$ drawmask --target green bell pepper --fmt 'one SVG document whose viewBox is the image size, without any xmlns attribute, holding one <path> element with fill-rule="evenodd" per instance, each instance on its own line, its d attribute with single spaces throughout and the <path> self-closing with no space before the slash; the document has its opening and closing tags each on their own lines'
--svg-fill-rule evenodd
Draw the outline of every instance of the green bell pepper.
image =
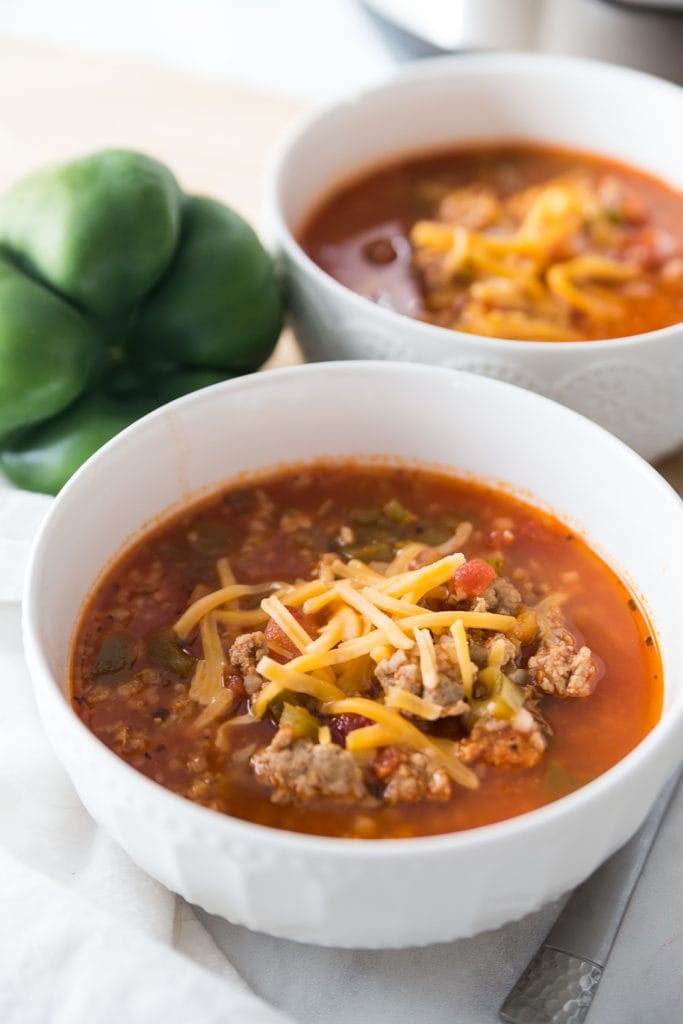
<svg viewBox="0 0 683 1024">
<path fill-rule="evenodd" d="M 212 199 L 184 195 L 169 169 L 144 154 L 110 149 L 30 176 L 0 198 L 0 466 L 15 484 L 55 494 L 84 460 L 129 423 L 172 398 L 223 379 L 256 369 L 272 351 L 282 326 L 282 303 L 271 260 L 250 226 L 233 211 Z"/>
</svg>

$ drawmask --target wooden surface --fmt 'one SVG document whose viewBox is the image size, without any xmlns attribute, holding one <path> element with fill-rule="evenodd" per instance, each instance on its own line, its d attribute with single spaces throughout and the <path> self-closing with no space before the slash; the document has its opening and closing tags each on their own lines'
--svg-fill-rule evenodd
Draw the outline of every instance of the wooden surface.
<svg viewBox="0 0 683 1024">
<path fill-rule="evenodd" d="M 185 190 L 204 193 L 223 199 L 258 227 L 263 179 L 267 161 L 277 140 L 302 109 L 295 103 L 129 64 L 56 51 L 27 44 L 0 40 L 0 190 L 35 167 L 108 146 L 140 148 L 170 165 Z M 302 359 L 291 334 L 286 331 L 267 366 L 288 365 Z M 683 451 L 658 467 L 676 488 L 683 494 Z"/>
</svg>

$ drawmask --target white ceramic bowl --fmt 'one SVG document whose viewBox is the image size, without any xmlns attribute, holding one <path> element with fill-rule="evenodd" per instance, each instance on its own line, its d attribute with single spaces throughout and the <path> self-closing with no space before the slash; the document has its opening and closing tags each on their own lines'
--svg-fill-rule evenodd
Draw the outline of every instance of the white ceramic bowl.
<svg viewBox="0 0 683 1024">
<path fill-rule="evenodd" d="M 426 366 L 370 362 L 341 362 L 274 371 L 230 381 L 178 400 L 133 425 L 100 450 L 59 494 L 33 549 L 24 604 L 25 648 L 45 729 L 89 811 L 143 869 L 195 904 L 255 929 L 298 940 L 350 947 L 397 947 L 465 936 L 524 915 L 578 883 L 635 831 L 681 754 L 683 731 L 683 574 L 680 555 L 683 505 L 660 477 L 628 448 L 589 421 L 530 392 L 482 377 Z M 65 698 L 67 650 L 81 604 L 102 567 L 141 526 L 170 506 L 243 470 L 315 455 L 381 454 L 448 465 L 531 492 L 582 531 L 646 600 L 665 661 L 666 697 L 662 721 L 626 759 L 579 791 L 533 813 L 463 833 L 402 840 L 354 841 L 288 833 L 220 815 L 168 792 L 120 760 L 86 729 Z M 497 413 L 481 417 L 482 407 Z"/>
<path fill-rule="evenodd" d="M 654 174 L 683 190 L 683 133 L 673 128 L 683 123 L 683 88 L 625 68 L 572 58 L 526 54 L 438 58 L 409 66 L 389 82 L 307 118 L 288 136 L 272 164 L 267 191 L 266 221 L 272 241 L 282 257 L 295 332 L 309 360 L 361 358 L 417 361 L 464 369 L 515 383 L 551 397 L 605 425 L 649 460 L 664 455 L 683 443 L 683 324 L 628 338 L 578 343 L 519 342 L 475 336 L 422 323 L 379 306 L 345 288 L 314 264 L 297 244 L 294 236 L 311 205 L 342 179 L 399 153 L 418 152 L 463 142 L 518 138 L 558 144 L 612 156 Z"/>
</svg>

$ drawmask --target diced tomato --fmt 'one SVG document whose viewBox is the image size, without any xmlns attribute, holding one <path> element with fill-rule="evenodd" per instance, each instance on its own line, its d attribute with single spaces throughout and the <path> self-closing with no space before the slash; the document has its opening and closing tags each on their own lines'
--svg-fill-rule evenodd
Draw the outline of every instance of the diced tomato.
<svg viewBox="0 0 683 1024">
<path fill-rule="evenodd" d="M 496 573 L 492 566 L 479 557 L 464 562 L 455 572 L 452 581 L 452 586 L 455 591 L 462 593 L 467 597 L 478 596 L 484 592 L 496 578 Z"/>
<path fill-rule="evenodd" d="M 276 622 L 270 618 L 264 630 L 265 638 L 273 653 L 279 656 L 285 662 L 297 657 L 301 653 Z M 297 621 L 313 639 L 318 634 L 318 627 L 312 618 L 296 607 L 287 606 L 289 611 Z"/>
<path fill-rule="evenodd" d="M 333 741 L 340 746 L 344 747 L 348 733 L 357 729 L 374 724 L 371 720 L 364 716 L 353 713 L 346 713 L 333 717 L 330 721 L 330 730 Z"/>
</svg>

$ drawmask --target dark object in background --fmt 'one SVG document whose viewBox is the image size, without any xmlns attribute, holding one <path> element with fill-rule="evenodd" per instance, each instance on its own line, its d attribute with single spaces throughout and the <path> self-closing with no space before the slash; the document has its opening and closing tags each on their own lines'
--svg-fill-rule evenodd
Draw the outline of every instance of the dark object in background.
<svg viewBox="0 0 683 1024">
<path fill-rule="evenodd" d="M 482 50 L 531 50 L 577 55 L 619 63 L 683 83 L 683 0 L 440 0 L 416 4 L 410 0 L 362 0 L 362 5 L 399 62 L 446 53 Z"/>
</svg>

